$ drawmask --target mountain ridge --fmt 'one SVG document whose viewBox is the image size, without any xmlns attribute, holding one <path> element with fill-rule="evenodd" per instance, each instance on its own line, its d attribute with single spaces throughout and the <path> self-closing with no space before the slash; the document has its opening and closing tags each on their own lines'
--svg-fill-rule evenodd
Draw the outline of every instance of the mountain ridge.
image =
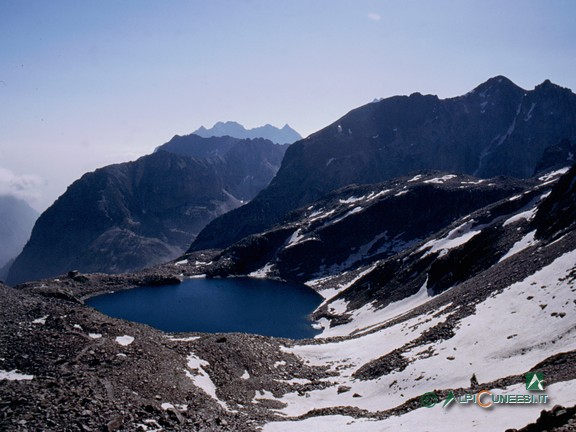
<svg viewBox="0 0 576 432">
<path fill-rule="evenodd" d="M 199 136 L 207 138 L 212 137 L 220 137 L 227 136 L 244 139 L 265 138 L 277 144 L 291 144 L 303 137 L 286 123 L 281 129 L 269 124 L 249 129 L 247 129 L 238 122 L 230 121 L 225 122 L 216 122 L 213 127 L 208 129 L 202 126 L 192 133 Z"/>
<path fill-rule="evenodd" d="M 374 183 L 426 169 L 474 175 L 483 179 L 503 174 L 526 179 L 536 174 L 537 168 L 543 169 L 541 162 L 546 150 L 566 140 L 570 143 L 576 142 L 576 96 L 569 90 L 546 81 L 531 91 L 525 91 L 503 77 L 494 77 L 465 95 L 448 99 L 440 99 L 436 96 L 414 93 L 409 96 L 395 96 L 354 109 L 330 125 L 291 145 L 287 151 L 279 171 L 269 185 L 248 205 L 215 219 L 198 236 L 189 250 L 226 247 L 244 236 L 264 230 L 279 222 L 288 212 L 315 200 L 332 190 L 351 184 Z"/>
<path fill-rule="evenodd" d="M 41 215 L 33 229 L 31 239 L 9 269 L 8 282 L 14 284 L 27 280 L 59 275 L 74 270 L 111 273 L 126 272 L 152 266 L 179 257 L 204 225 L 217 216 L 241 205 L 255 196 L 271 179 L 278 167 L 286 148 L 263 139 L 245 140 L 226 137 L 206 139 L 192 135 L 174 140 L 136 161 L 111 165 L 86 174 L 69 186 L 66 192 Z M 220 153 L 212 156 L 206 149 L 219 149 Z"/>
</svg>

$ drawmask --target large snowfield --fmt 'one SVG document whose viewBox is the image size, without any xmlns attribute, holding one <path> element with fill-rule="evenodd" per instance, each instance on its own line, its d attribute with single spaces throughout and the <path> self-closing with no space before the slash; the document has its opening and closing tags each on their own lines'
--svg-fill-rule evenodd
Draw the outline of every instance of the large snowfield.
<svg viewBox="0 0 576 432">
<path fill-rule="evenodd" d="M 442 309 L 405 320 L 373 332 L 369 331 L 427 302 L 426 284 L 417 294 L 378 310 L 370 304 L 353 312 L 351 322 L 325 331 L 318 338 L 355 334 L 359 337 L 319 344 L 297 345 L 284 350 L 297 356 L 309 365 L 328 366 L 336 375 L 324 380 L 331 384 L 324 389 L 308 391 L 304 397 L 296 391 L 279 398 L 267 393 L 266 398 L 277 400 L 287 405 L 277 411 L 280 415 L 293 418 L 303 415 L 314 409 L 348 406 L 374 413 L 392 409 L 427 392 L 469 387 L 473 373 L 481 384 L 502 378 L 524 374 L 540 362 L 555 354 L 576 349 L 576 305 L 574 301 L 576 289 L 570 275 L 576 266 L 576 250 L 564 254 L 537 272 L 493 295 L 477 305 L 474 313 L 459 320 L 453 337 L 425 344 L 412 343 L 426 330 L 444 321 L 458 310 L 445 305 Z M 545 389 L 550 398 L 547 405 L 499 405 L 487 410 L 477 406 L 460 405 L 445 409 L 440 407 L 416 409 L 399 417 L 393 415 L 383 420 L 357 419 L 348 416 L 330 415 L 267 424 L 263 431 L 328 430 L 364 431 L 411 430 L 439 431 L 456 424 L 462 430 L 490 431 L 523 426 L 536 420 L 541 410 L 557 405 L 576 405 L 575 381 L 553 383 Z M 358 380 L 352 375 L 367 363 L 403 347 L 402 355 L 409 363 L 403 370 L 391 372 L 373 380 Z M 525 390 L 524 381 L 506 388 L 492 391 L 516 392 Z M 333 312 L 346 312 L 346 301 L 333 302 Z M 337 392 L 340 386 L 350 387 L 349 391 Z"/>
</svg>

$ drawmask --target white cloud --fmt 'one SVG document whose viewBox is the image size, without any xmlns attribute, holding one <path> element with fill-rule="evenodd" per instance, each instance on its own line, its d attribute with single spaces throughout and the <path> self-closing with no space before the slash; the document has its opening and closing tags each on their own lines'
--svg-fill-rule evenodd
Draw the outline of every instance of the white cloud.
<svg viewBox="0 0 576 432">
<path fill-rule="evenodd" d="M 0 195 L 11 195 L 24 200 L 37 199 L 40 194 L 40 188 L 44 183 L 41 177 L 34 175 L 20 175 L 14 174 L 11 170 L 0 167 Z"/>
<path fill-rule="evenodd" d="M 368 18 L 371 20 L 376 21 L 380 21 L 381 19 L 381 15 L 377 13 L 371 12 L 368 14 Z"/>
</svg>

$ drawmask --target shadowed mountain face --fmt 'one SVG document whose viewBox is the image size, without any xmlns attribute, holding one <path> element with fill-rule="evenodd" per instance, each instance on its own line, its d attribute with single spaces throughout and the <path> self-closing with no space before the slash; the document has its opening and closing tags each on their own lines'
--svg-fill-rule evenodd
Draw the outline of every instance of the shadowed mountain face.
<svg viewBox="0 0 576 432">
<path fill-rule="evenodd" d="M 253 199 L 261 190 L 267 186 L 279 168 L 288 145 L 273 145 L 269 140 L 261 138 L 249 139 L 240 139 L 227 136 L 204 138 L 193 134 L 185 136 L 176 136 L 167 143 L 159 147 L 156 151 L 165 151 L 183 156 L 206 160 L 218 167 L 218 174 L 222 179 L 228 191 L 238 199 L 245 201 Z"/>
<path fill-rule="evenodd" d="M 210 137 L 222 137 L 227 136 L 244 139 L 264 138 L 278 144 L 291 144 L 302 138 L 299 133 L 286 124 L 283 128 L 280 129 L 269 124 L 251 129 L 247 129 L 242 125 L 236 122 L 230 121 L 226 122 L 217 122 L 212 128 L 208 129 L 202 126 L 192 134 L 207 138 Z"/>
<path fill-rule="evenodd" d="M 355 109 L 328 127 L 292 145 L 287 151 L 281 167 L 271 184 L 250 203 L 213 221 L 198 235 L 190 250 L 226 247 L 248 235 L 266 230 L 282 220 L 288 212 L 315 200 L 332 190 L 351 184 L 374 183 L 426 169 L 468 174 L 483 178 L 504 175 L 527 178 L 550 165 L 567 165 L 574 156 L 570 149 L 576 140 L 576 96 L 569 90 L 546 81 L 531 91 L 524 90 L 504 77 L 495 77 L 463 96 L 442 100 L 435 96 L 415 94 L 390 98 Z"/>
<path fill-rule="evenodd" d="M 29 206 L 26 202 L 11 196 L 0 196 L 0 268 L 7 264 L 9 260 L 15 258 L 21 251 L 29 237 L 34 223 L 39 214 Z M 0 278 L 4 277 L 0 269 Z"/>
<path fill-rule="evenodd" d="M 285 148 L 266 140 L 248 140 L 215 138 L 207 140 L 199 137 L 189 136 L 175 138 L 152 154 L 131 162 L 108 166 L 87 174 L 72 184 L 54 204 L 40 216 L 34 228 L 30 241 L 10 269 L 8 281 L 13 284 L 27 280 L 59 275 L 72 269 L 88 272 L 124 272 L 154 265 L 179 256 L 198 232 L 213 218 L 239 206 L 266 186 L 279 167 Z"/>
<path fill-rule="evenodd" d="M 256 275 L 278 278 L 295 282 L 302 282 L 351 271 L 389 257 L 412 247 L 462 217 L 505 198 L 525 193 L 508 205 L 520 209 L 543 192 L 527 193 L 536 183 L 532 180 L 522 180 L 500 177 L 482 181 L 474 177 L 433 172 L 425 172 L 411 178 L 404 177 L 377 184 L 347 187 L 331 193 L 322 199 L 291 213 L 285 222 L 268 231 L 249 236 L 221 252 L 207 272 L 208 276 L 246 275 L 252 272 Z M 465 235 L 467 227 L 465 223 L 458 233 Z"/>
</svg>

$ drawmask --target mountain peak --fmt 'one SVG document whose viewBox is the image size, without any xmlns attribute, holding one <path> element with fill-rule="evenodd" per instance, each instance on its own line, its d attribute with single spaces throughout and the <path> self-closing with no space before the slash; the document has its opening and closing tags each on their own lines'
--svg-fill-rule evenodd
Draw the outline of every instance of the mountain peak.
<svg viewBox="0 0 576 432">
<path fill-rule="evenodd" d="M 506 76 L 499 75 L 489 79 L 485 82 L 476 87 L 471 93 L 485 94 L 488 92 L 494 92 L 494 90 L 506 89 L 519 90 L 523 90 L 509 79 Z"/>
<path fill-rule="evenodd" d="M 536 86 L 535 85 L 534 91 L 546 91 L 557 90 L 571 92 L 571 90 L 553 83 L 548 79 L 546 79 L 540 84 Z"/>
</svg>

